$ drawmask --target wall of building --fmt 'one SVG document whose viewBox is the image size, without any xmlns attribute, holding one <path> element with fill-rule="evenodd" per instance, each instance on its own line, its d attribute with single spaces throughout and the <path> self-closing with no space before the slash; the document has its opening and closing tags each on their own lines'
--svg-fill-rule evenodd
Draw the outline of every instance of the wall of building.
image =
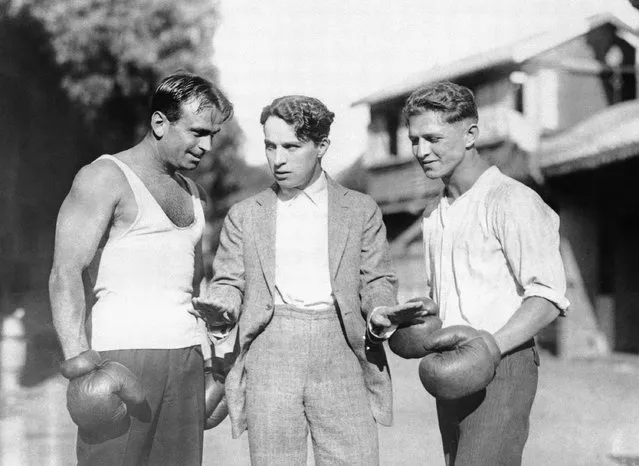
<svg viewBox="0 0 639 466">
<path fill-rule="evenodd" d="M 513 92 L 512 83 L 509 81 L 507 75 L 500 78 L 478 84 L 472 82 L 468 82 L 468 86 L 472 88 L 473 90 L 478 108 L 490 106 L 497 106 L 509 108 L 514 108 Z"/>
<path fill-rule="evenodd" d="M 600 238 L 599 216 L 597 198 L 600 193 L 595 178 L 591 172 L 586 172 L 567 177 L 561 180 L 553 180 L 552 185 L 555 201 L 559 206 L 561 234 L 570 244 L 591 302 L 595 302 L 600 291 L 600 254 L 599 250 Z"/>
<path fill-rule="evenodd" d="M 569 242 L 588 300 L 586 304 L 593 307 L 600 331 L 606 336 L 610 348 L 617 351 L 639 353 L 639 341 L 636 336 L 639 331 L 639 228 L 639 207 L 635 201 L 636 193 L 635 185 L 639 172 L 639 160 L 635 158 L 626 161 L 551 179 L 549 183 L 560 211 L 562 237 Z M 590 311 L 574 307 L 571 312 L 576 316 Z"/>
<path fill-rule="evenodd" d="M 572 126 L 602 109 L 618 101 L 636 98 L 636 78 L 630 75 L 619 76 L 625 80 L 616 95 L 612 88 L 614 77 L 609 74 L 601 74 L 596 71 L 607 62 L 607 54 L 614 45 L 622 55 L 620 65 L 635 66 L 635 51 L 628 43 L 617 36 L 614 28 L 609 25 L 605 25 L 583 36 L 579 37 L 534 58 L 525 67 L 529 76 L 525 89 L 528 94 L 526 113 L 530 119 L 539 121 L 546 132 L 550 133 L 563 130 Z"/>
</svg>

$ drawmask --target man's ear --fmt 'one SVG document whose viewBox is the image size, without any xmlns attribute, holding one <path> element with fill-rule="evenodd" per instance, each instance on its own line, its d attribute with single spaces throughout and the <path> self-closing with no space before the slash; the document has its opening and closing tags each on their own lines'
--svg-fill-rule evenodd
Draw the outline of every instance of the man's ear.
<svg viewBox="0 0 639 466">
<path fill-rule="evenodd" d="M 318 158 L 321 159 L 324 155 L 328 149 L 330 145 L 330 141 L 328 138 L 324 138 L 317 144 L 318 152 Z"/>
<path fill-rule="evenodd" d="M 170 124 L 168 120 L 164 114 L 159 111 L 154 111 L 151 117 L 151 129 L 156 139 L 160 139 L 165 135 L 167 125 Z"/>
<path fill-rule="evenodd" d="M 477 123 L 471 123 L 466 130 L 464 137 L 465 139 L 465 149 L 469 149 L 475 146 L 479 135 L 479 129 Z"/>
</svg>

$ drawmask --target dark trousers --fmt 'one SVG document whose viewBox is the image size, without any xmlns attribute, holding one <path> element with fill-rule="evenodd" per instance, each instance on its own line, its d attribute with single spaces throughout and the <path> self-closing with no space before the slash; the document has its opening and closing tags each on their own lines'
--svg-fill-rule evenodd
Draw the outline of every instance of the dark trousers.
<svg viewBox="0 0 639 466">
<path fill-rule="evenodd" d="M 78 465 L 102 465 L 202 465 L 204 410 L 204 390 L 203 359 L 200 345 L 179 349 L 120 350 L 99 352 L 103 358 L 121 363 L 131 370 L 140 380 L 145 390 L 148 404 L 134 413 L 127 431 L 114 437 L 97 438 L 82 431 L 78 432 L 77 449 Z"/>
<path fill-rule="evenodd" d="M 464 398 L 447 401 L 437 401 L 438 418 L 447 466 L 516 466 L 521 464 L 523 449 L 529 433 L 529 416 L 537 389 L 539 360 L 533 340 L 504 357 L 497 369 L 495 378 L 486 389 Z"/>
</svg>

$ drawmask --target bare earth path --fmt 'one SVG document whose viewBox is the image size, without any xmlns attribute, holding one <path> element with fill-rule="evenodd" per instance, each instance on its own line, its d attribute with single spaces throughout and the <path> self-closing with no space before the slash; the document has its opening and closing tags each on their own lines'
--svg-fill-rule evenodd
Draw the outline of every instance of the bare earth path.
<svg viewBox="0 0 639 466">
<path fill-rule="evenodd" d="M 524 459 L 524 466 L 601 466 L 618 464 L 609 458 L 615 439 L 639 430 L 639 357 L 617 355 L 605 360 L 593 361 L 563 361 L 542 352 L 540 386 L 533 410 L 531 432 Z M 59 466 L 74 464 L 75 431 L 66 411 L 64 397 L 66 381 L 54 376 L 33 387 L 8 389 L 6 383 L 0 392 L 0 466 L 50 465 Z M 433 399 L 422 389 L 417 377 L 417 361 L 405 361 L 390 355 L 395 394 L 395 427 L 380 429 L 381 465 L 386 466 L 443 465 Z M 227 419 L 214 430 L 205 432 L 204 465 L 249 465 L 246 433 L 238 440 L 231 440 L 229 423 Z M 629 442 L 639 451 L 639 436 Z"/>
</svg>

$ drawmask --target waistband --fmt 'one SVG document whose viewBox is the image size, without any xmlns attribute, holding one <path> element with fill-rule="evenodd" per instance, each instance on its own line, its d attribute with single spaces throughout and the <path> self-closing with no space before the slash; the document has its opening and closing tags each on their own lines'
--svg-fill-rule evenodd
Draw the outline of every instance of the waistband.
<svg viewBox="0 0 639 466">
<path fill-rule="evenodd" d="M 315 310 L 303 309 L 291 305 L 283 304 L 274 306 L 274 316 L 284 316 L 298 319 L 313 320 L 337 318 L 338 315 L 336 306 L 328 306 L 325 308 Z"/>
</svg>

